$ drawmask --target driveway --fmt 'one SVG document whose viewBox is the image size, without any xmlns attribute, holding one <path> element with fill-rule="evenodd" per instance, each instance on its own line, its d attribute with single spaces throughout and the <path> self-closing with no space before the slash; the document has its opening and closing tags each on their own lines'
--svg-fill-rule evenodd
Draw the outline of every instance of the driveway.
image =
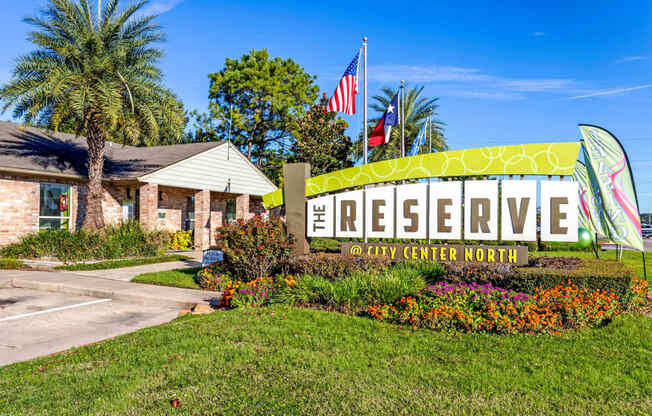
<svg viewBox="0 0 652 416">
<path fill-rule="evenodd" d="M 131 302 L 117 301 L 110 298 L 85 297 L 53 292 L 19 288 L 0 288 L 0 356 L 0 366 L 55 353 L 107 339 L 143 328 L 168 322 L 178 315 L 179 308 L 164 306 L 135 304 Z"/>
</svg>

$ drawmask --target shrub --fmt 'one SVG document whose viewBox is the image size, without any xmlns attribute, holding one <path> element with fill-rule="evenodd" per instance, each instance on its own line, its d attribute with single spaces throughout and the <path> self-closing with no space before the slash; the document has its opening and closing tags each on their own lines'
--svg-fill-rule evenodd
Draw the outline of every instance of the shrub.
<svg viewBox="0 0 652 416">
<path fill-rule="evenodd" d="M 224 226 L 218 230 L 217 245 L 225 253 L 225 263 L 229 272 L 243 281 L 251 281 L 262 276 L 267 276 L 287 271 L 289 259 L 292 249 L 291 237 L 286 233 L 284 224 L 278 219 L 265 219 L 259 215 L 247 221 L 238 220 L 235 224 Z"/>
<path fill-rule="evenodd" d="M 138 222 L 126 222 L 112 226 L 108 226 L 104 229 L 96 232 L 88 232 L 81 230 L 71 232 L 67 230 L 45 230 L 37 233 L 24 236 L 20 242 L 3 247 L 1 251 L 1 255 L 14 258 L 28 258 L 51 257 L 56 258 L 66 263 L 77 261 L 123 258 L 136 256 L 141 257 L 149 257 L 162 255 L 168 247 L 169 241 L 169 236 L 167 232 L 157 231 L 144 231 Z"/>
<path fill-rule="evenodd" d="M 446 272 L 445 280 L 451 282 L 470 283 L 474 282 L 479 283 L 490 283 L 497 286 L 506 287 L 506 282 L 513 278 L 515 274 L 515 270 L 513 266 L 509 264 L 495 263 L 446 263 L 444 265 Z"/>
<path fill-rule="evenodd" d="M 171 239 L 170 245 L 170 249 L 175 250 L 187 250 L 193 248 L 192 234 L 192 230 L 181 230 L 172 234 Z"/>
<path fill-rule="evenodd" d="M 532 295 L 525 294 L 494 287 L 490 284 L 481 285 L 473 283 L 449 283 L 443 282 L 427 287 L 417 296 L 406 296 L 392 304 L 381 304 L 369 306 L 366 312 L 373 318 L 412 326 L 454 331 L 477 332 L 512 333 L 523 332 L 532 333 L 536 332 L 555 333 L 562 329 L 602 325 L 620 312 L 617 296 L 612 292 L 580 288 L 569 282 L 547 289 L 539 289 Z"/>
<path fill-rule="evenodd" d="M 423 277 L 424 280 L 428 283 L 435 283 L 433 282 L 444 280 L 447 274 L 447 271 L 445 265 L 440 263 L 425 261 L 416 261 L 414 262 L 401 262 L 396 264 L 393 268 L 397 273 L 399 273 L 404 270 L 413 270 Z"/>
<path fill-rule="evenodd" d="M 197 282 L 200 287 L 205 290 L 218 291 L 221 289 L 222 275 L 217 275 L 207 268 L 202 268 L 197 274 Z"/>
<path fill-rule="evenodd" d="M 197 277 L 196 279 L 198 284 L 202 289 L 216 291 L 223 290 L 222 286 L 228 279 L 225 275 L 226 268 L 223 263 L 217 262 L 201 269 L 197 273 Z"/>
<path fill-rule="evenodd" d="M 415 270 L 389 270 L 379 273 L 356 272 L 348 277 L 336 280 L 329 279 L 322 276 L 307 274 L 297 276 L 295 284 L 287 287 L 281 291 L 278 298 L 280 302 L 302 306 L 320 306 L 343 312 L 357 313 L 372 303 L 393 302 L 403 296 L 417 293 L 426 285 L 424 280 Z"/>
<path fill-rule="evenodd" d="M 331 238 L 322 238 L 316 237 L 311 239 L 310 244 L 311 251 L 315 252 L 336 253 L 340 253 L 340 243 L 337 239 Z"/>
<path fill-rule="evenodd" d="M 623 306 L 628 304 L 632 298 L 631 286 L 635 277 L 633 270 L 622 263 L 615 260 L 597 259 L 583 259 L 581 265 L 572 270 L 534 267 L 521 267 L 516 269 L 515 275 L 506 281 L 506 288 L 533 294 L 538 287 L 546 289 L 551 288 L 570 280 L 579 287 L 595 290 L 601 290 L 616 293 Z"/>
<path fill-rule="evenodd" d="M 347 277 L 356 272 L 362 271 L 377 272 L 388 268 L 391 264 L 391 260 L 381 257 L 356 257 L 339 254 L 314 253 L 290 259 L 290 269 L 292 274 L 309 274 L 318 275 L 326 278 L 335 279 Z"/>
<path fill-rule="evenodd" d="M 582 260 L 576 257 L 556 256 L 539 256 L 529 258 L 528 266 L 531 267 L 545 268 L 556 269 L 573 270 L 577 268 L 582 265 Z"/>
<path fill-rule="evenodd" d="M 8 259 L 0 259 L 0 269 L 9 269 L 13 270 L 20 269 L 27 267 L 22 261 L 10 258 L 6 258 Z"/>
</svg>

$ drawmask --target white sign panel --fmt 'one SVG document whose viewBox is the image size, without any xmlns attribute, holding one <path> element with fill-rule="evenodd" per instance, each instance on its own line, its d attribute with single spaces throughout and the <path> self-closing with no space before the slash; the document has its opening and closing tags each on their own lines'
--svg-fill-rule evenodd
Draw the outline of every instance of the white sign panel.
<svg viewBox="0 0 652 416">
<path fill-rule="evenodd" d="M 464 222 L 464 238 L 467 240 L 498 240 L 498 181 L 494 180 L 488 180 L 486 181 L 466 181 L 464 184 L 464 201 L 465 205 Z"/>
<path fill-rule="evenodd" d="M 541 241 L 573 242 L 577 241 L 578 235 L 578 207 L 577 182 L 555 181 L 542 181 L 540 190 L 541 198 Z"/>
<path fill-rule="evenodd" d="M 430 184 L 430 201 L 429 238 L 436 239 L 443 239 L 460 240 L 462 236 L 462 209 L 461 205 L 462 197 L 462 182 L 455 181 L 453 182 L 434 182 Z"/>
<path fill-rule="evenodd" d="M 370 238 L 394 238 L 394 186 L 380 187 L 367 189 L 365 192 L 365 225 L 366 235 Z"/>
<path fill-rule="evenodd" d="M 501 240 L 508 241 L 536 241 L 536 216 L 537 194 L 537 182 L 533 180 L 503 180 L 501 184 Z"/>
<path fill-rule="evenodd" d="M 396 209 L 397 213 L 396 220 L 396 238 L 427 239 L 427 224 L 428 186 L 425 182 L 416 184 L 409 184 L 396 187 Z"/>
<path fill-rule="evenodd" d="M 335 196 L 335 223 L 336 237 L 359 238 L 363 238 L 363 190 L 342 193 Z"/>
<path fill-rule="evenodd" d="M 332 237 L 334 229 L 334 222 L 335 208 L 334 210 L 335 197 L 331 195 L 312 199 L 307 201 L 306 216 L 307 225 L 306 232 L 308 237 Z"/>
</svg>

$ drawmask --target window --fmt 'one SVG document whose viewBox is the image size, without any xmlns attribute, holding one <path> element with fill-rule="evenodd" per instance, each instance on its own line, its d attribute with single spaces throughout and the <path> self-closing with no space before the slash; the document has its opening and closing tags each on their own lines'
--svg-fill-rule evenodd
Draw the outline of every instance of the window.
<svg viewBox="0 0 652 416">
<path fill-rule="evenodd" d="M 183 230 L 189 230 L 194 231 L 195 223 L 195 200 L 194 196 L 188 196 L 186 204 L 186 217 L 184 223 Z"/>
<path fill-rule="evenodd" d="M 226 222 L 229 223 L 234 223 L 236 220 L 236 201 L 232 199 L 228 199 L 230 200 L 226 200 Z"/>
<path fill-rule="evenodd" d="M 40 190 L 39 213 L 39 230 L 52 229 L 69 229 L 70 225 L 70 214 L 71 194 L 69 185 L 60 184 L 40 183 Z"/>
</svg>

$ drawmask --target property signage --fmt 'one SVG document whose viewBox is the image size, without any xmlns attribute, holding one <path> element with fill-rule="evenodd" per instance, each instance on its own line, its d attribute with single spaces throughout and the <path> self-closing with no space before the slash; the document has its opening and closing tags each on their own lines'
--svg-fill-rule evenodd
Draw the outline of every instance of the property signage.
<svg viewBox="0 0 652 416">
<path fill-rule="evenodd" d="M 396 244 L 344 242 L 341 247 L 341 253 L 348 256 L 384 257 L 396 261 L 412 260 L 417 261 L 444 262 L 470 262 L 503 263 L 515 265 L 526 265 L 528 261 L 528 246 L 495 246 L 473 245 L 449 245 L 441 244 L 437 245 L 425 244 Z"/>
<path fill-rule="evenodd" d="M 222 262 L 224 260 L 224 256 L 222 251 L 214 249 L 210 249 L 203 252 L 202 261 L 202 267 L 207 267 L 214 263 L 218 262 Z"/>
<path fill-rule="evenodd" d="M 410 184 L 377 187 L 320 197 L 308 200 L 306 206 L 306 233 L 308 237 L 383 238 L 497 241 L 537 241 L 537 204 L 540 208 L 540 237 L 542 241 L 576 242 L 578 233 L 578 204 L 577 183 L 570 181 L 547 181 L 521 180 L 473 180 Z"/>
</svg>

